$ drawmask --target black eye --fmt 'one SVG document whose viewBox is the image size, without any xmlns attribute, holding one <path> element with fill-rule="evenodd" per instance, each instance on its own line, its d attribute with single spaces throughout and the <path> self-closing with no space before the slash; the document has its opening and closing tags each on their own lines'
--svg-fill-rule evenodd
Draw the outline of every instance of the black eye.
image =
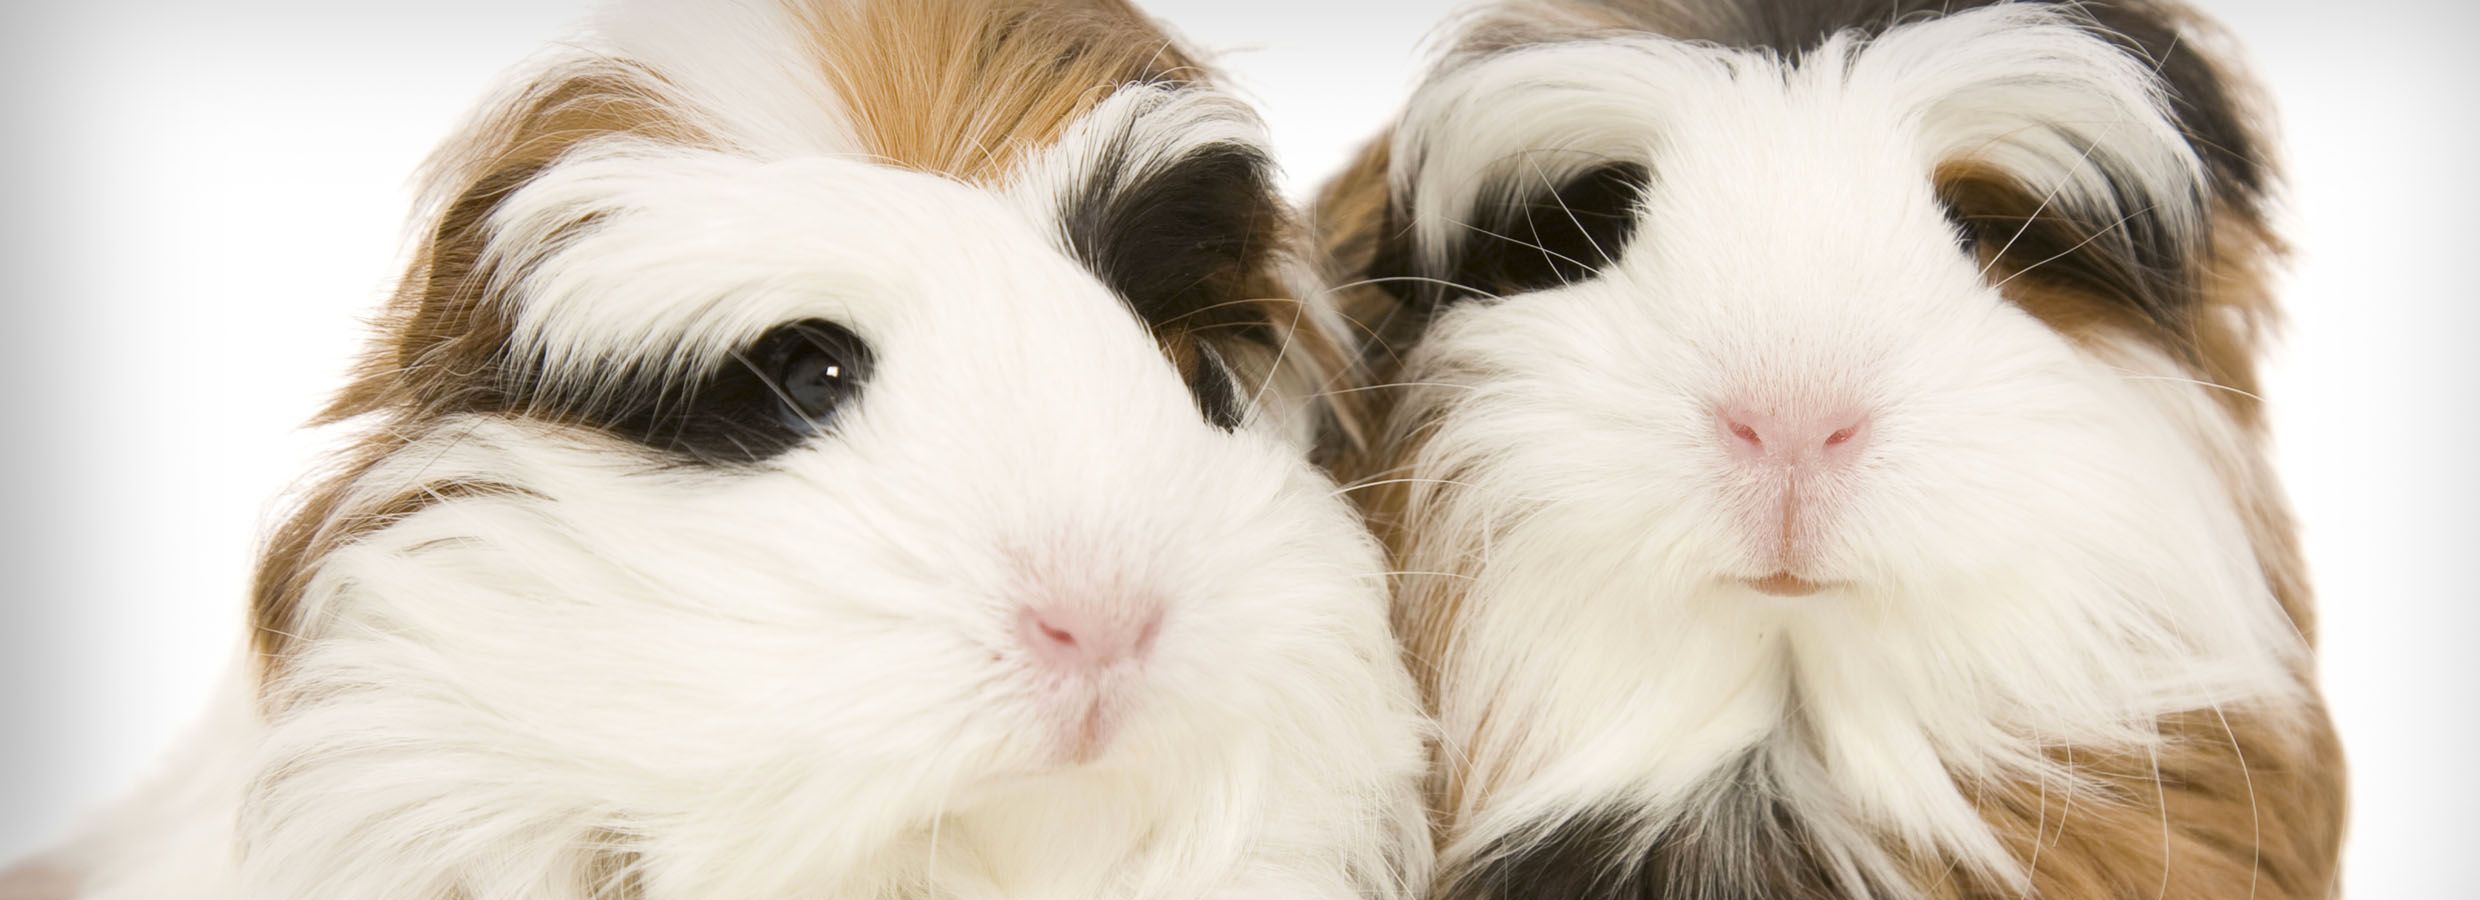
<svg viewBox="0 0 2480 900">
<path fill-rule="evenodd" d="M 780 425 L 798 434 L 813 434 L 831 427 L 840 409 L 857 395 L 871 368 L 871 352 L 858 336 L 841 326 L 821 320 L 809 320 L 778 327 L 759 339 L 747 355 L 750 365 L 764 376 L 775 400 L 775 418 Z"/>
</svg>

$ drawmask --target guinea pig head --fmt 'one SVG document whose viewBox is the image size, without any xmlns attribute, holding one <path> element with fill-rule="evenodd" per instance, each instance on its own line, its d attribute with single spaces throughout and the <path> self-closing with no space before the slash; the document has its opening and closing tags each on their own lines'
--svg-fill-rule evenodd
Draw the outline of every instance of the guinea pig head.
<svg viewBox="0 0 2480 900">
<path fill-rule="evenodd" d="M 1305 453 L 1322 412 L 1313 392 L 1340 361 L 1325 320 L 1304 310 L 1259 124 L 1117 4 L 752 4 L 676 23 L 652 3 L 613 32 L 620 51 L 561 63 L 511 96 L 439 163 L 435 222 L 374 354 L 331 416 L 368 423 L 371 436 L 276 539 L 262 573 L 256 613 L 275 757 L 249 813 L 270 858 L 386 832 L 442 854 L 604 846 L 634 876 L 719 896 L 782 896 L 791 881 L 876 889 L 836 877 L 923 849 L 930 826 L 1024 833 L 991 846 L 1036 848 L 1043 828 L 1102 848 L 1161 808 L 1225 805 L 1224 828 L 1295 812 L 1274 794 L 1381 799 L 1419 763 L 1413 712 L 1386 633 L 1376 547 Z M 1339 815 L 1285 834 L 1344 854 L 1396 852 L 1385 816 Z M 1046 823 L 975 815 L 1048 790 L 1059 813 Z M 361 881 L 311 868 L 303 896 Z M 1329 755 L 1374 760 L 1321 775 L 1306 761 Z"/>
<path fill-rule="evenodd" d="M 1620 837 L 1578 839 L 1574 847 L 1650 847 L 1670 827 L 1703 830 L 1718 784 L 1750 784 L 1810 831 L 1772 845 L 1848 885 L 1896 883 L 1901 858 L 1952 861 L 1995 884 L 2023 885 L 2026 844 L 1990 827 L 1974 799 L 1987 785 L 2063 783 L 2051 748 L 2153 748 L 2164 718 L 2226 706 L 2302 710 L 2306 609 L 2280 498 L 2259 452 L 2250 350 L 2268 311 L 2257 269 L 2273 253 L 2258 218 L 2269 175 L 2209 66 L 2183 58 L 2172 79 L 2127 36 L 2065 7 L 2017 3 L 1889 18 L 1881 10 L 1779 42 L 1758 33 L 1773 4 L 1513 4 L 1477 25 L 1325 206 L 1343 263 L 1371 282 L 1357 313 L 1382 342 L 1368 356 L 1396 387 L 1376 449 L 1352 469 L 1396 555 L 1399 625 L 1464 764 L 1442 775 L 1439 802 L 1466 833 L 1451 857 L 1476 866 L 1596 808 Z M 1892 855 L 1838 849 L 1830 833 L 1879 835 Z M 1742 846 L 1726 835 L 1698 845 L 1722 861 Z"/>
</svg>

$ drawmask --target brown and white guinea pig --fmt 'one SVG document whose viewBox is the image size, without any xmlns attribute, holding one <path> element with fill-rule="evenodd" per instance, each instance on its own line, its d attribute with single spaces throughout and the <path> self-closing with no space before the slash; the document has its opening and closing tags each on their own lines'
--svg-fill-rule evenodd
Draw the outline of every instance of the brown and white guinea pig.
<svg viewBox="0 0 2480 900">
<path fill-rule="evenodd" d="M 1409 897 L 1429 875 L 1418 696 L 1389 633 L 1381 550 L 1307 455 L 1327 378 L 1347 362 L 1333 315 L 1285 298 L 1311 296 L 1256 119 L 1121 0 L 643 0 L 612 11 L 589 41 L 526 78 L 439 157 L 423 246 L 367 363 L 327 416 L 367 435 L 269 543 L 255 596 L 255 661 L 185 773 L 58 860 L 84 898 L 510 900 Z"/>
<path fill-rule="evenodd" d="M 2334 892 L 2344 787 L 2337 745 L 2312 679 L 2310 600 L 2283 499 L 2265 458 L 2252 358 L 2274 312 L 2265 274 L 2280 252 L 2266 222 L 2274 175 L 2251 91 L 2188 10 L 2155 2 L 2044 3 L 1854 0 L 1577 0 L 1501 4 L 1477 15 L 1392 129 L 1324 197 L 1318 218 L 1345 277 L 1374 283 L 1346 305 L 1377 334 L 1385 424 L 1349 472 L 1395 557 L 1398 628 L 1445 731 L 1435 789 L 1444 898 L 2326 898 Z"/>
</svg>

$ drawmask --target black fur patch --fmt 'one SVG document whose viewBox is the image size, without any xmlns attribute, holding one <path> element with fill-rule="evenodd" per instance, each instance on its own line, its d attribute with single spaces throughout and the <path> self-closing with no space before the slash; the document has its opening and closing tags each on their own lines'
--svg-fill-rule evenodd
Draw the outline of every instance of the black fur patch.
<svg viewBox="0 0 2480 900">
<path fill-rule="evenodd" d="M 1712 779 L 1708 794 L 1678 827 L 1654 839 L 1650 850 L 1642 850 L 1641 816 L 1633 810 L 1605 808 L 1583 812 L 1551 828 L 1544 837 L 1491 848 L 1474 867 L 1450 874 L 1445 896 L 1462 900 L 1837 900 L 1867 893 L 1845 884 L 1834 862 L 1782 799 L 1776 781 L 1754 757 Z"/>
<path fill-rule="evenodd" d="M 1613 162 L 1586 170 L 1556 185 L 1516 191 L 1511 201 L 1477 207 L 1452 241 L 1448 262 L 1442 270 L 1429 271 L 1419 263 L 1405 210 L 1391 210 L 1388 234 L 1371 266 L 1370 276 L 1402 303 L 1394 318 L 1376 325 L 1380 346 L 1410 346 L 1439 310 L 1461 300 L 1511 295 L 1589 281 L 1621 255 L 1638 229 L 1636 207 L 1651 177 L 1646 165 Z"/>
<path fill-rule="evenodd" d="M 711 465 L 748 464 L 778 456 L 823 430 L 824 405 L 850 403 L 875 362 L 867 343 L 833 322 L 791 322 L 747 343 L 706 372 L 679 372 L 659 364 L 619 364 L 574 383 L 547 378 L 545 361 L 513 346 L 513 313 L 520 301 L 504 291 L 524 278 L 485 256 L 491 212 L 540 174 L 542 165 L 511 166 L 477 180 L 444 214 L 422 277 L 423 298 L 414 315 L 401 323 L 397 379 L 426 412 L 516 416 L 594 430 L 643 445 L 680 461 Z M 805 353 L 810 360 L 831 356 L 840 381 L 789 388 L 782 383 Z M 555 242 L 594 228 L 599 220 L 589 216 L 566 226 Z"/>
<path fill-rule="evenodd" d="M 1275 331 L 1261 304 L 1246 301 L 1266 298 L 1262 279 L 1280 238 L 1283 217 L 1268 158 L 1257 148 L 1232 144 L 1208 145 L 1167 166 L 1138 171 L 1127 138 L 1115 143 L 1089 180 L 1063 201 L 1065 232 L 1075 256 L 1119 295 L 1158 336 L 1196 335 L 1199 341 L 1270 340 Z M 1236 428 L 1241 400 L 1219 360 L 1208 365 L 1204 353 L 1183 373 L 1204 416 L 1219 426 Z"/>
<path fill-rule="evenodd" d="M 872 350 L 856 335 L 831 321 L 811 320 L 783 325 L 738 348 L 709 371 L 685 375 L 649 365 L 616 370 L 589 384 L 565 384 L 543 380 L 539 360 L 508 366 L 507 412 L 598 430 L 687 461 L 711 465 L 748 464 L 775 457 L 832 428 L 835 418 L 856 401 L 876 362 Z M 838 369 L 838 384 L 822 393 L 786 383 L 802 373 L 802 360 L 824 360 Z"/>
</svg>

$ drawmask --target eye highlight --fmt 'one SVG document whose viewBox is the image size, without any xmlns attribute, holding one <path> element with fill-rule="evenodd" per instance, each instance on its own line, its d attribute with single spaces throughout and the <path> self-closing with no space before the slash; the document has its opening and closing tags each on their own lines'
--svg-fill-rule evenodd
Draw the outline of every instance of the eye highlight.
<svg viewBox="0 0 2480 900">
<path fill-rule="evenodd" d="M 775 395 L 775 422 L 796 434 L 811 435 L 830 429 L 840 409 L 858 394 L 872 367 L 872 354 L 861 338 L 841 326 L 821 320 L 807 320 L 778 327 L 760 338 L 744 357 Z"/>
<path fill-rule="evenodd" d="M 735 350 L 703 373 L 684 373 L 653 366 L 633 367 L 584 384 L 539 381 L 520 382 L 509 402 L 539 416 L 596 429 L 699 464 L 726 465 L 762 462 L 834 428 L 849 411 L 874 369 L 874 355 L 862 337 L 834 322 L 813 319 L 781 324 Z"/>
</svg>

